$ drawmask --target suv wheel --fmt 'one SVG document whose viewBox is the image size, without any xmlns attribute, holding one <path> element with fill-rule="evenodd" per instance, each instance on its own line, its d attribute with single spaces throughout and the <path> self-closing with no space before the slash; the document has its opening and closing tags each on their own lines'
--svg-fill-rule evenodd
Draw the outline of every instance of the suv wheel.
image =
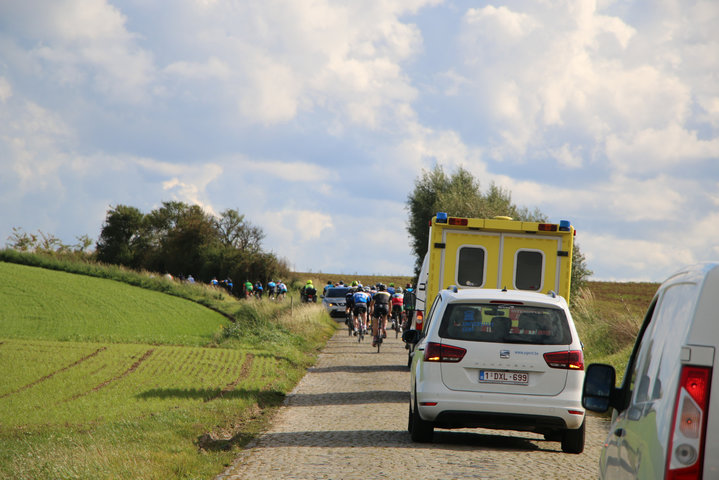
<svg viewBox="0 0 719 480">
<path fill-rule="evenodd" d="M 569 429 L 564 431 L 562 435 L 561 446 L 563 452 L 567 453 L 578 454 L 583 452 L 585 440 L 585 427 L 586 419 L 582 424 L 579 429 Z"/>
<path fill-rule="evenodd" d="M 431 442 L 434 434 L 434 427 L 432 423 L 424 420 L 419 416 L 416 399 L 416 395 L 415 394 L 414 410 L 410 409 L 409 428 L 412 441 L 420 443 L 424 443 Z"/>
</svg>

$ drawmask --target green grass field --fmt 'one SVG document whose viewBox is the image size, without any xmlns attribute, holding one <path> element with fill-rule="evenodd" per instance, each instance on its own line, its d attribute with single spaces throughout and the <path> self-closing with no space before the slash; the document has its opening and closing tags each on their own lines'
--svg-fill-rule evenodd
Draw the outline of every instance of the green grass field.
<svg viewBox="0 0 719 480">
<path fill-rule="evenodd" d="M 580 337 L 584 344 L 585 363 L 607 363 L 614 366 L 620 380 L 623 376 L 624 370 L 638 331 L 653 297 L 659 287 L 659 283 L 607 282 L 587 282 L 586 287 L 582 289 L 570 308 Z"/>
<path fill-rule="evenodd" d="M 234 459 L 239 448 L 261 430 L 273 410 L 313 362 L 314 355 L 336 327 L 319 305 L 287 307 L 270 302 L 245 302 L 224 300 L 237 323 L 192 301 L 106 279 L 0 262 L 0 378 L 0 478 L 25 479 L 50 478 L 212 478 Z"/>
<path fill-rule="evenodd" d="M 222 324 L 228 321 L 225 317 L 196 303 L 111 280 L 0 262 L 0 275 L 4 279 L 0 286 L 0 331 L 4 338 L 142 343 L 151 343 L 185 345 L 207 345 Z"/>
</svg>

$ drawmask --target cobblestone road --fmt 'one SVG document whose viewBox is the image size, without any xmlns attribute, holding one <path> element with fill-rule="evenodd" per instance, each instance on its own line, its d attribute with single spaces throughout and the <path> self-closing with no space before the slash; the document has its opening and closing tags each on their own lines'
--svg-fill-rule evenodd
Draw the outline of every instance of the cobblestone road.
<svg viewBox="0 0 719 480">
<path fill-rule="evenodd" d="M 582 455 L 563 454 L 558 442 L 547 442 L 541 436 L 529 433 L 478 429 L 466 430 L 436 430 L 433 444 L 413 444 L 406 429 L 409 395 L 409 375 L 403 343 L 390 331 L 379 355 L 366 341 L 360 344 L 344 330 L 339 330 L 331 339 L 318 360 L 288 397 L 275 419 L 272 428 L 250 445 L 218 479 L 398 479 L 453 479 L 476 478 L 509 479 L 522 478 L 541 479 L 597 479 L 597 462 L 600 448 L 606 436 L 609 423 L 597 417 L 588 417 L 586 447 Z"/>
</svg>

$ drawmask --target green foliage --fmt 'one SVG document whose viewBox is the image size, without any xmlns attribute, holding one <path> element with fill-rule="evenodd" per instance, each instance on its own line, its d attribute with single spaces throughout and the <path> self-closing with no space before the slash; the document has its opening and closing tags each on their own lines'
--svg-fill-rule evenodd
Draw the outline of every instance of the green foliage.
<svg viewBox="0 0 719 480">
<path fill-rule="evenodd" d="M 98 241 L 96 247 L 98 261 L 138 268 L 140 261 L 137 251 L 137 246 L 141 242 L 140 231 L 143 221 L 143 215 L 137 208 L 123 205 L 119 205 L 109 210 Z"/>
<path fill-rule="evenodd" d="M 93 240 L 89 236 L 85 235 L 76 237 L 77 243 L 73 245 L 64 244 L 61 240 L 52 235 L 40 231 L 36 234 L 29 234 L 16 227 L 12 227 L 13 233 L 8 238 L 5 246 L 21 252 L 36 252 L 51 255 L 72 256 L 79 260 L 87 256 L 86 250 L 93 244 Z"/>
<path fill-rule="evenodd" d="M 251 224 L 236 209 L 225 209 L 219 218 L 204 212 L 201 207 L 180 202 L 163 202 L 162 206 L 145 215 L 134 207 L 119 205 L 109 210 L 97 244 L 97 258 L 102 262 L 158 272 L 167 272 L 176 276 L 191 275 L 204 282 L 208 282 L 213 278 L 232 278 L 237 282 L 247 279 L 267 281 L 271 278 L 288 273 L 287 263 L 262 250 L 261 242 L 265 235 L 261 229 Z"/>
<path fill-rule="evenodd" d="M 587 280 L 594 272 L 588 268 L 584 254 L 581 253 L 579 246 L 575 241 L 572 253 L 571 284 L 571 290 L 570 295 L 572 303 L 578 296 L 580 291 L 586 286 Z"/>
</svg>

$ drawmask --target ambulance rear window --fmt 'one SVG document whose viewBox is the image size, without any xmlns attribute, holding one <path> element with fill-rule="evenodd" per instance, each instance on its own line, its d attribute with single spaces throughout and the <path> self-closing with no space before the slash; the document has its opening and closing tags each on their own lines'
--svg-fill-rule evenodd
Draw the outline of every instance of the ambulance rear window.
<svg viewBox="0 0 719 480">
<path fill-rule="evenodd" d="M 462 247 L 458 249 L 457 272 L 457 283 L 462 286 L 481 287 L 484 283 L 485 259 L 485 250 L 481 247 Z"/>
<path fill-rule="evenodd" d="M 517 252 L 515 262 L 515 287 L 520 290 L 540 291 L 542 287 L 542 283 L 544 256 L 542 252 L 538 251 L 521 250 Z"/>
</svg>

